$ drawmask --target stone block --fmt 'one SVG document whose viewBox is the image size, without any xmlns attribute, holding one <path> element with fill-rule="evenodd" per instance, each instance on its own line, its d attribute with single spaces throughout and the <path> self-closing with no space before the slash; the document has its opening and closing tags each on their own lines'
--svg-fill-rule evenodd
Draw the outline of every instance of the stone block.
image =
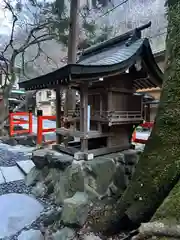
<svg viewBox="0 0 180 240">
<path fill-rule="evenodd" d="M 78 192 L 72 197 L 64 200 L 64 204 L 62 212 L 62 216 L 61 219 L 64 224 L 82 226 L 85 222 L 87 218 L 89 209 L 89 205 L 88 196 L 86 193 L 80 192 Z"/>
<path fill-rule="evenodd" d="M 77 160 L 84 160 L 84 153 L 82 152 L 76 152 L 74 155 L 74 159 Z"/>
<path fill-rule="evenodd" d="M 77 191 L 82 192 L 84 191 L 84 179 L 83 172 L 80 165 L 78 164 L 73 164 L 67 168 L 66 169 L 64 172 L 60 172 L 58 181 L 56 181 L 54 195 L 55 195 L 54 197 L 57 204 L 59 204 L 63 203 L 64 199 L 67 198 L 72 197 Z"/>
<path fill-rule="evenodd" d="M 88 160 L 86 161 L 94 159 L 94 154 L 92 153 L 84 153 L 84 160 Z"/>
<path fill-rule="evenodd" d="M 35 165 L 34 164 L 31 160 L 26 160 L 22 161 L 17 161 L 16 163 L 18 167 L 22 170 L 25 175 L 27 175 Z"/>
<path fill-rule="evenodd" d="M 63 228 L 52 234 L 52 240 L 73 240 L 75 236 L 75 231 L 73 229 L 66 227 L 64 228 Z"/>
<path fill-rule="evenodd" d="M 96 188 L 95 190 L 100 194 L 104 194 L 106 191 L 113 178 L 113 176 L 116 170 L 116 165 L 113 159 L 111 158 L 101 157 L 97 157 L 90 161 L 84 163 L 84 169 L 87 174 L 86 174 L 88 178 L 88 175 L 94 178 L 96 182 Z M 95 186 L 90 186 L 93 187 Z"/>
<path fill-rule="evenodd" d="M 24 179 L 24 175 L 20 169 L 16 166 L 11 166 L 13 167 L 0 167 L 0 170 L 3 175 L 5 179 L 5 182 L 11 182 L 15 181 L 22 180 Z"/>
</svg>

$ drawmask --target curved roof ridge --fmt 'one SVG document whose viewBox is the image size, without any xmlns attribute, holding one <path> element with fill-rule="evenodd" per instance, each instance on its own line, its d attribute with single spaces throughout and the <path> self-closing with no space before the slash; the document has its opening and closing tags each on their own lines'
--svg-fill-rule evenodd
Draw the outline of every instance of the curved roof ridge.
<svg viewBox="0 0 180 240">
<path fill-rule="evenodd" d="M 151 22 L 150 22 L 146 24 L 136 28 L 132 30 L 120 35 L 113 38 L 105 41 L 99 44 L 97 44 L 88 48 L 82 52 L 78 61 L 78 62 L 82 61 L 85 57 L 89 57 L 89 55 L 94 54 L 96 54 L 101 51 L 107 48 L 112 47 L 112 45 L 114 45 L 118 44 L 123 43 L 128 40 L 132 38 L 134 38 L 134 40 L 140 39 L 141 37 L 141 31 L 145 29 L 150 27 L 151 26 Z"/>
</svg>

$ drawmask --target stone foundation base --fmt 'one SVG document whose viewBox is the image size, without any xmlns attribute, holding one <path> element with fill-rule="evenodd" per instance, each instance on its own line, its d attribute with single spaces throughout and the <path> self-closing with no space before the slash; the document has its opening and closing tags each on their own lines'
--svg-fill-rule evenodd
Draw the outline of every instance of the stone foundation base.
<svg viewBox="0 0 180 240">
<path fill-rule="evenodd" d="M 93 158 L 92 160 L 80 160 L 78 161 L 71 156 L 48 149 L 38 149 L 33 152 L 32 159 L 35 165 L 35 166 L 26 177 L 27 184 L 33 186 L 32 191 L 36 196 L 47 196 L 57 204 L 62 206 L 62 213 L 58 222 L 68 227 L 71 225 L 81 227 L 86 220 L 90 206 L 91 206 L 98 201 L 111 199 L 120 197 L 126 188 L 135 170 L 135 166 L 138 161 L 138 155 L 135 150 L 131 149 L 117 153 L 109 154 L 102 156 Z"/>
</svg>

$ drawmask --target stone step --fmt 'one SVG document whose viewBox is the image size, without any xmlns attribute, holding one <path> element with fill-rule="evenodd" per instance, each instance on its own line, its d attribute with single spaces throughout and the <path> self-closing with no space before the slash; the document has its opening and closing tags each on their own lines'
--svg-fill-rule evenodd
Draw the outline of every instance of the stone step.
<svg viewBox="0 0 180 240">
<path fill-rule="evenodd" d="M 35 166 L 33 162 L 31 161 L 33 160 L 25 160 L 23 161 L 17 161 L 16 164 L 17 166 L 25 176 L 29 173 L 31 169 Z"/>
<path fill-rule="evenodd" d="M 16 166 L 11 166 L 13 167 L 0 167 L 0 171 L 2 174 L 6 183 L 15 181 L 22 180 L 24 179 L 24 175 L 20 169 Z"/>
</svg>

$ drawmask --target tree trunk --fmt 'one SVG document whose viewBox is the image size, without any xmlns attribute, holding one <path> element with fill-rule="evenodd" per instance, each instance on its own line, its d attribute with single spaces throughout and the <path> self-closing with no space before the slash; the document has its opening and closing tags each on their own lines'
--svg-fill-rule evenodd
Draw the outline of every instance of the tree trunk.
<svg viewBox="0 0 180 240">
<path fill-rule="evenodd" d="M 165 224 L 169 224 L 173 225 L 178 224 L 180 223 L 180 180 L 174 187 L 170 193 L 163 202 L 157 210 L 154 215 L 151 221 L 157 221 L 161 222 Z"/>
<path fill-rule="evenodd" d="M 163 240 L 167 238 L 179 239 L 180 237 L 180 224 L 179 226 L 180 220 L 180 180 L 174 187 L 157 210 L 149 223 L 143 223 L 138 230 L 139 234 L 133 238 L 135 239 L 133 240 L 153 239 L 151 237 L 155 236 L 157 240 L 158 239 L 163 239 Z"/>
<path fill-rule="evenodd" d="M 132 179 L 130 184 L 121 198 L 117 202 L 114 208 L 115 209 L 114 213 L 110 213 L 100 219 L 98 224 L 95 223 L 96 230 L 104 230 L 110 234 L 115 233 L 126 227 L 134 227 L 143 222 L 149 221 L 157 209 L 178 181 L 180 172 L 180 43 L 179 39 L 180 35 L 180 29 L 179 25 L 180 21 L 180 4 L 178 1 L 174 1 L 173 5 L 169 3 L 168 16 L 168 35 L 166 45 L 167 43 L 167 60 L 165 72 L 164 82 L 161 95 L 160 102 L 154 127 L 148 142 L 137 166 L 136 171 Z"/>
</svg>

